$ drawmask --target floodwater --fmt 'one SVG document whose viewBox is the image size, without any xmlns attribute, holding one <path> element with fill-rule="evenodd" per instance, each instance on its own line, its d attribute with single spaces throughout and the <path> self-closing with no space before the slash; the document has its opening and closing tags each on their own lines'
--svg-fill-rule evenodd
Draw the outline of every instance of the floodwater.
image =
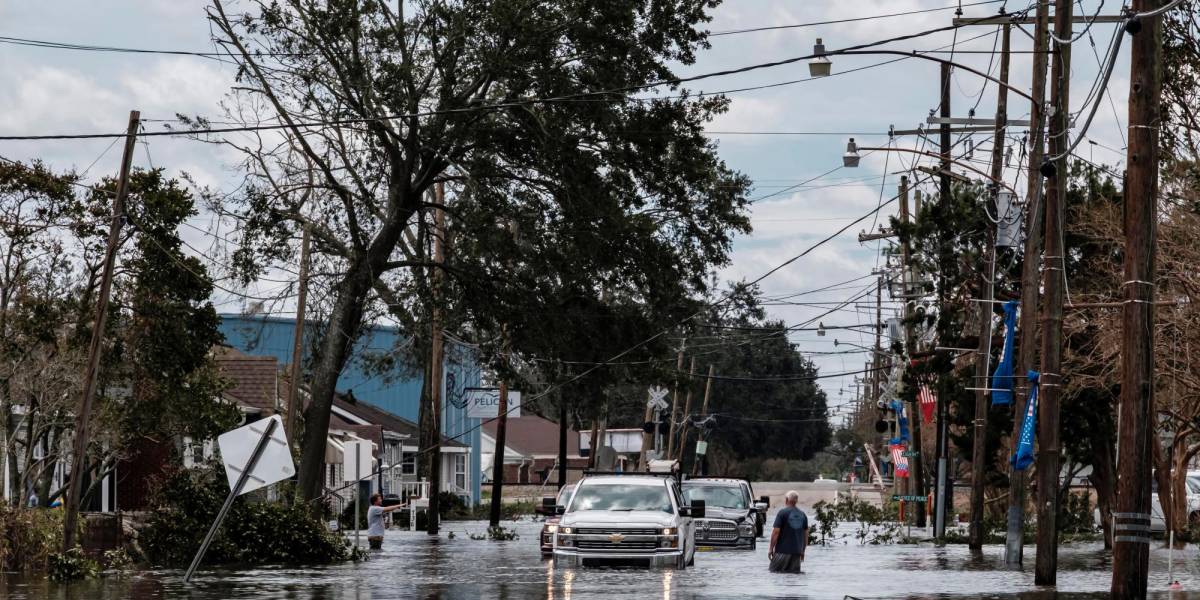
<svg viewBox="0 0 1200 600">
<path fill-rule="evenodd" d="M 13 577 L 0 578 L 0 599 L 50 599 L 183 598 L 201 600 L 284 598 L 302 600 L 370 600 L 397 598 L 464 600 L 486 599 L 611 600 L 622 598 L 859 598 L 1107 598 L 1111 571 L 1110 555 L 1096 543 L 1060 548 L 1057 597 L 1053 588 L 1039 588 L 1032 583 L 1033 548 L 1027 548 L 1025 571 L 1005 570 L 1002 546 L 986 546 L 981 556 L 973 557 L 964 545 L 950 547 L 846 544 L 810 547 L 802 576 L 767 573 L 767 543 L 761 539 L 757 550 L 698 553 L 694 567 L 685 570 L 605 569 L 557 569 L 540 558 L 537 546 L 541 523 L 527 520 L 515 523 L 521 539 L 506 542 L 474 541 L 465 534 L 485 531 L 487 522 L 446 522 L 441 537 L 433 539 L 422 533 L 389 531 L 383 548 L 364 563 L 304 568 L 209 569 L 198 572 L 191 585 L 183 584 L 181 570 L 152 571 L 67 585 Z M 1167 550 L 1155 542 L 1152 555 L 1150 588 L 1154 598 L 1200 598 L 1200 563 L 1195 546 L 1175 553 L 1175 576 L 1190 593 L 1167 593 Z"/>
</svg>

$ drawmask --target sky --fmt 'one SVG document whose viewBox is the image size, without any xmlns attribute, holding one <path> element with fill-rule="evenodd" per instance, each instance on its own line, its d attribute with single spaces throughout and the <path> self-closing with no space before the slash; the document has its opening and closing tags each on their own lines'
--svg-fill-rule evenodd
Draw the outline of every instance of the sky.
<svg viewBox="0 0 1200 600">
<path fill-rule="evenodd" d="M 731 109 L 708 126 L 724 161 L 753 180 L 752 233 L 736 239 L 731 263 L 718 271 L 721 280 L 754 280 L 894 197 L 900 173 L 912 167 L 916 154 L 866 151 L 858 169 L 838 168 L 849 137 L 865 148 L 888 146 L 887 129 L 916 129 L 939 104 L 939 65 L 914 58 L 870 68 L 895 56 L 834 56 L 832 77 L 810 80 L 805 62 L 697 81 L 686 86 L 693 91 L 714 92 L 795 81 L 767 89 L 730 92 Z M 149 130 L 178 115 L 215 115 L 234 78 L 231 67 L 198 57 L 73 51 L 0 44 L 0 135 L 123 132 L 130 108 L 140 110 Z M 804 27 L 715 35 L 693 65 L 677 66 L 681 77 L 808 55 L 818 37 L 831 50 L 948 26 L 960 1 L 952 0 L 728 0 L 713 11 L 708 30 L 715 33 L 937 9 L 919 14 Z M 213 50 L 202 2 L 192 0 L 0 1 L 0 36 L 122 47 L 204 51 Z M 795 295 L 788 301 L 823 305 L 768 305 L 769 315 L 794 326 L 815 318 L 828 326 L 873 323 L 875 277 L 883 242 L 858 243 L 856 235 L 895 214 L 893 203 L 762 281 L 765 298 Z M 134 166 L 161 166 L 174 176 L 186 171 L 198 184 L 220 188 L 235 178 L 234 156 L 222 147 L 159 136 L 139 146 Z M 14 160 L 41 159 L 56 169 L 77 169 L 90 181 L 117 173 L 121 148 L 110 140 L 0 141 L 0 156 Z M 1124 160 L 1124 128 L 1129 81 L 1126 43 L 1078 155 L 1119 169 Z M 996 26 L 969 26 L 883 46 L 901 51 L 955 50 L 953 61 L 998 75 L 991 53 L 998 38 Z M 1115 27 L 1098 23 L 1089 29 L 1077 25 L 1072 74 L 1072 111 L 1079 111 L 1095 80 Z M 952 116 L 990 118 L 995 114 L 997 85 L 959 69 L 951 86 Z M 829 352 L 874 344 L 872 334 L 860 331 L 831 330 L 824 336 L 801 330 L 789 336 L 802 352 Z M 1013 29 L 1011 84 L 1027 93 L 1031 86 L 1031 38 Z M 835 418 L 844 413 L 856 395 L 853 375 L 820 380 Z M 823 374 L 862 370 L 870 354 L 812 354 Z M 1024 10 L 1032 0 L 961 1 L 965 18 Z M 1118 14 L 1120 0 L 1080 0 L 1075 14 Z M 976 134 L 973 166 L 987 172 L 991 133 Z M 202 214 L 184 238 L 201 251 L 213 243 L 201 232 L 212 218 Z M 1010 93 L 1009 119 L 1028 119 L 1029 101 Z M 217 298 L 219 311 L 236 313 L 247 301 L 225 294 Z M 1026 189 L 1022 172 L 1008 167 L 1004 179 L 1018 191 Z M 893 148 L 923 148 L 916 136 L 896 136 Z M 1023 127 L 1009 128 L 1017 166 Z M 268 292 L 275 283 L 260 282 L 243 291 L 252 295 Z M 862 293 L 866 296 L 827 316 L 820 314 Z M 884 319 L 896 315 L 884 290 Z"/>
</svg>

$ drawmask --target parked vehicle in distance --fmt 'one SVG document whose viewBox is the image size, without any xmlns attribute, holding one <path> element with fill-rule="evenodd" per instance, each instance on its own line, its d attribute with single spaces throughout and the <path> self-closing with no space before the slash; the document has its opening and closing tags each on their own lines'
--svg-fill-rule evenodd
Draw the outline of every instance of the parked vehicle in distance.
<svg viewBox="0 0 1200 600">
<path fill-rule="evenodd" d="M 755 549 L 757 534 L 757 511 L 747 485 L 743 481 L 735 479 L 703 478 L 684 481 L 681 486 L 684 501 L 702 500 L 705 505 L 705 518 L 695 520 L 695 542 L 698 550 L 725 548 Z"/>
<path fill-rule="evenodd" d="M 585 566 L 609 564 L 683 568 L 694 563 L 694 520 L 705 518 L 705 507 L 702 501 L 684 504 L 678 482 L 672 473 L 619 473 L 607 474 L 585 473 L 566 504 L 557 506 L 555 511 L 562 515 L 555 534 L 553 553 L 555 566 Z"/>
<path fill-rule="evenodd" d="M 541 506 L 539 506 L 537 512 L 548 515 L 541 532 L 540 539 L 540 547 L 543 558 L 551 557 L 553 553 L 554 534 L 557 533 L 561 516 L 556 513 L 555 506 L 568 504 L 576 484 L 567 484 L 558 490 L 557 496 L 545 497 Z"/>
</svg>

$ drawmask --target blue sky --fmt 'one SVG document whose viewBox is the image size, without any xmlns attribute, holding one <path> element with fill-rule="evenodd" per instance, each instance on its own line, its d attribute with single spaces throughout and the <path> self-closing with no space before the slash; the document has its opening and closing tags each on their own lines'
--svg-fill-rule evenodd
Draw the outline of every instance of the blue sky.
<svg viewBox="0 0 1200 600">
<path fill-rule="evenodd" d="M 911 59 L 844 75 L 763 90 L 731 93 L 732 109 L 709 126 L 712 132 L 833 132 L 829 135 L 714 135 L 724 160 L 756 181 L 755 197 L 775 193 L 838 167 L 850 131 L 861 145 L 887 145 L 887 128 L 914 129 L 938 103 L 938 65 Z M 0 135 L 123 131 L 130 108 L 140 109 L 145 119 L 170 119 L 177 113 L 214 115 L 233 78 L 230 67 L 196 57 L 78 52 L 4 45 L 0 55 Z M 837 170 L 803 187 L 754 203 L 753 234 L 737 239 L 732 263 L 719 273 L 723 279 L 754 278 L 849 223 L 896 193 L 897 172 L 912 166 L 912 156 L 878 151 L 863 158 L 861 168 Z M 0 35 L 88 44 L 163 49 L 211 50 L 203 2 L 184 0 L 108 0 L 104 2 L 0 0 Z M 712 37 L 712 48 L 700 54 L 695 64 L 678 69 L 685 76 L 809 54 L 818 36 L 830 50 L 949 25 L 953 9 L 893 18 Z M 955 6 L 955 0 L 728 0 L 713 13 L 712 32 L 858 17 Z M 807 291 L 870 274 L 878 263 L 878 243 L 858 244 L 855 234 L 871 225 L 868 220 L 767 279 L 761 285 L 768 296 Z M 0 156 L 16 160 L 43 159 L 58 168 L 88 169 L 89 179 L 116 172 L 121 152 L 106 140 L 0 142 Z M 135 157 L 135 164 L 164 166 L 173 173 L 185 170 L 200 183 L 219 187 L 232 179 L 232 155 L 218 147 L 156 137 Z M 1121 165 L 1128 84 L 1128 50 L 1125 46 L 1094 123 L 1078 152 L 1102 164 Z M 1114 26 L 1096 25 L 1075 45 L 1072 110 L 1078 110 L 1099 70 L 1093 50 L 1103 58 Z M 974 26 L 888 45 L 907 52 L 955 45 L 958 51 L 992 51 L 996 27 Z M 701 81 L 687 86 L 696 91 L 720 91 L 808 78 L 805 62 Z M 951 104 L 957 117 L 975 105 L 977 117 L 994 117 L 996 86 L 961 70 L 954 77 Z M 834 338 L 868 346 L 869 334 L 843 331 L 820 337 L 810 331 L 791 336 L 803 351 L 831 352 Z M 870 278 L 796 299 L 811 302 L 840 302 L 867 288 Z M 823 372 L 860 370 L 868 355 L 814 355 Z M 826 310 L 815 306 L 771 306 L 771 315 L 794 325 Z M 874 313 L 864 305 L 820 318 L 826 324 L 871 323 Z M 852 401 L 851 377 L 822 380 L 834 406 Z M 965 17 L 990 16 L 1005 5 L 1010 13 L 1027 7 L 1028 0 L 964 6 Z M 1014 54 L 1010 81 L 1027 92 L 1030 85 L 1030 54 Z M 834 57 L 833 73 L 883 62 L 890 57 Z M 1082 0 L 1076 12 L 1117 14 L 1119 1 Z M 989 69 L 988 53 L 959 53 L 954 60 L 981 70 Z M 1028 102 L 1010 94 L 1010 118 L 1028 118 Z M 1014 29 L 1013 51 L 1030 51 L 1031 38 Z M 223 296 L 221 310 L 240 310 L 241 301 Z M 896 138 L 897 147 L 918 147 L 917 139 Z M 263 282 L 248 289 L 253 293 L 269 291 L 273 284 Z M 990 145 L 982 142 L 975 159 L 986 158 Z M 1005 180 L 1017 183 L 1018 171 L 1009 168 Z M 895 212 L 894 205 L 881 211 L 879 223 Z M 195 232 L 194 246 L 207 243 Z"/>
</svg>

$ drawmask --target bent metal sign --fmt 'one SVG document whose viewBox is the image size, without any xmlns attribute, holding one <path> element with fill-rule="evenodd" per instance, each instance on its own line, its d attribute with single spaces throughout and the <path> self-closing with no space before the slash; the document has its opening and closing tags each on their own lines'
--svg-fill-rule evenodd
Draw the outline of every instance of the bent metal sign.
<svg viewBox="0 0 1200 600">
<path fill-rule="evenodd" d="M 492 419 L 499 416 L 499 405 L 500 401 L 498 388 L 465 388 L 463 394 L 467 418 Z M 521 393 L 515 390 L 509 390 L 507 396 L 508 417 L 520 417 Z"/>
</svg>

